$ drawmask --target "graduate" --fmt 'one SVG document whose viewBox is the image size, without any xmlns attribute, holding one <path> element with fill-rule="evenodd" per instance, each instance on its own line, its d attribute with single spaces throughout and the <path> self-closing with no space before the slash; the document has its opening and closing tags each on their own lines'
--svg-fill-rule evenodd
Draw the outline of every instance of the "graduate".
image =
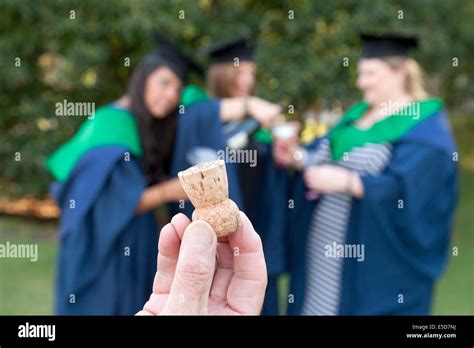
<svg viewBox="0 0 474 348">
<path fill-rule="evenodd" d="M 156 270 L 157 244 L 157 226 L 152 209 L 162 204 L 186 197 L 177 179 L 169 176 L 175 132 L 178 103 L 189 72 L 199 70 L 197 64 L 164 36 L 155 34 L 158 47 L 156 51 L 146 56 L 134 70 L 126 95 L 113 103 L 99 108 L 94 115 L 84 122 L 74 137 L 62 146 L 47 159 L 46 165 L 56 180 L 53 186 L 53 194 L 61 210 L 59 230 L 59 253 L 57 261 L 55 312 L 61 315 L 131 315 L 136 313 L 148 299 Z"/>
<path fill-rule="evenodd" d="M 279 162 L 295 166 L 304 172 L 296 177 L 291 197 L 294 201 L 294 209 L 290 209 L 289 234 L 289 267 L 291 277 L 289 315 L 429 315 L 435 285 L 446 264 L 457 195 L 457 176 L 456 149 L 443 101 L 428 95 L 423 87 L 420 66 L 408 53 L 417 46 L 417 39 L 408 37 L 363 35 L 363 54 L 358 64 L 357 86 L 363 94 L 363 100 L 350 108 L 327 136 L 316 140 L 306 148 L 295 148 L 290 152 L 276 144 L 275 156 Z"/>
<path fill-rule="evenodd" d="M 201 52 L 210 56 L 210 66 L 207 72 L 207 91 L 212 99 L 206 103 L 204 93 L 195 86 L 188 86 L 183 93 L 183 104 L 192 105 L 178 122 L 178 140 L 175 154 L 176 172 L 191 165 L 184 154 L 196 146 L 207 146 L 217 149 L 229 148 L 233 142 L 229 141 L 229 134 L 233 135 L 243 128 L 248 136 L 238 150 L 256 154 L 255 165 L 248 163 L 233 163 L 229 158 L 226 164 L 228 169 L 230 196 L 249 217 L 262 239 L 269 278 L 262 315 L 278 315 L 277 277 L 285 271 L 285 239 L 284 230 L 286 215 L 273 213 L 287 207 L 286 193 L 287 183 L 286 170 L 276 168 L 271 153 L 271 135 L 268 129 L 258 129 L 259 123 L 246 122 L 246 124 L 219 119 L 212 108 L 229 100 L 240 99 L 252 104 L 257 97 L 253 97 L 255 87 L 257 66 L 254 57 L 254 45 L 251 39 L 243 37 L 231 41 L 217 44 L 204 48 Z M 252 116 L 252 108 L 247 108 L 239 118 L 239 122 L 246 116 Z M 202 116 L 190 118 L 195 113 L 199 113 Z"/>
</svg>

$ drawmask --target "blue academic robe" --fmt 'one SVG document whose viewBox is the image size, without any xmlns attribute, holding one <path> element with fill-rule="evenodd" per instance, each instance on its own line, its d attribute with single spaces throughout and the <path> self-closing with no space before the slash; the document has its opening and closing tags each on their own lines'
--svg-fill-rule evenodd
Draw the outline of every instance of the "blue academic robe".
<svg viewBox="0 0 474 348">
<path fill-rule="evenodd" d="M 245 201 L 243 209 L 250 219 L 254 227 L 261 237 L 265 250 L 268 275 L 271 277 L 279 275 L 285 271 L 286 266 L 285 229 L 287 217 L 285 213 L 288 209 L 288 179 L 287 170 L 276 166 L 272 156 L 272 144 L 257 143 L 248 150 L 253 150 L 258 151 L 258 158 L 256 167 L 251 167 L 247 164 L 241 164 L 245 169 L 240 171 L 241 176 L 240 185 L 245 192 L 246 186 L 251 186 L 251 190 L 246 192 Z"/>
<path fill-rule="evenodd" d="M 143 307 L 151 292 L 156 269 L 158 233 L 153 213 L 135 214 L 134 212 L 143 191 L 147 186 L 140 160 L 131 155 L 128 161 L 124 159 L 127 148 L 116 145 L 108 145 L 91 149 L 81 157 L 67 181 L 54 184 L 53 193 L 62 211 L 59 232 L 60 247 L 57 262 L 55 309 L 56 314 L 65 315 L 133 315 Z"/>
<path fill-rule="evenodd" d="M 343 264 L 339 314 L 344 315 L 428 315 L 430 308 L 435 282 L 442 272 L 446 264 L 454 211 L 457 199 L 457 165 L 452 156 L 456 150 L 445 112 L 441 111 L 420 123 L 393 144 L 392 158 L 384 172 L 377 176 L 362 176 L 365 193 L 363 199 L 352 199 L 352 209 L 348 226 L 346 243 L 365 245 L 365 260 L 359 263 L 356 258 L 344 258 Z M 300 314 L 304 298 L 306 257 L 306 245 L 312 213 L 318 203 L 304 199 L 306 189 L 299 173 L 295 178 L 292 196 L 296 203 L 290 213 L 288 234 L 289 252 L 289 268 L 291 276 L 290 292 L 293 296 L 288 306 L 288 313 L 292 315 Z M 311 144 L 310 148 L 315 148 L 320 140 Z"/>
<path fill-rule="evenodd" d="M 250 167 L 246 164 L 240 164 L 240 184 L 244 194 L 244 206 L 242 210 L 247 214 L 255 229 L 261 237 L 267 266 L 268 280 L 264 304 L 262 310 L 262 315 L 279 315 L 278 277 L 286 271 L 286 255 L 285 228 L 287 224 L 288 196 L 288 178 L 286 169 L 277 167 L 273 160 L 271 144 L 254 142 L 246 149 L 259 152 L 256 167 Z"/>
<path fill-rule="evenodd" d="M 171 168 L 171 176 L 177 176 L 178 172 L 186 169 L 194 165 L 189 162 L 188 154 L 193 148 L 200 147 L 212 148 L 216 151 L 225 150 L 226 144 L 226 140 L 222 131 L 223 124 L 220 119 L 220 102 L 217 100 L 199 102 L 186 107 L 184 113 L 178 116 L 175 145 L 173 152 L 173 158 Z M 226 163 L 226 169 L 228 178 L 229 192 L 229 198 L 233 200 L 239 207 L 242 205 L 242 198 L 238 183 L 238 175 L 236 163 Z M 190 202 L 185 202 L 183 205 L 178 202 L 171 204 L 171 210 L 173 214 L 179 213 L 183 213 L 191 218 L 194 208 Z"/>
<path fill-rule="evenodd" d="M 247 214 L 257 232 L 261 236 L 265 256 L 269 281 L 262 314 L 278 314 L 277 277 L 285 271 L 286 262 L 285 229 L 287 216 L 285 213 L 288 205 L 287 180 L 287 171 L 276 167 L 271 156 L 271 145 L 258 143 L 258 150 L 259 154 L 256 167 L 248 168 L 249 164 L 245 163 L 230 163 L 226 160 L 229 188 L 229 197 L 236 202 L 240 209 Z M 177 132 L 173 158 L 171 174 L 176 176 L 179 171 L 186 169 L 192 165 L 188 162 L 187 155 L 191 149 L 197 146 L 208 147 L 218 150 L 225 150 L 227 140 L 222 130 L 223 124 L 220 118 L 220 104 L 218 100 L 199 102 L 185 108 L 185 114 L 178 116 Z M 172 213 L 183 212 L 190 218 L 194 209 L 191 203 L 186 202 L 183 207 L 176 203 L 172 204 Z M 244 166 L 246 171 L 251 174 L 252 178 L 246 177 L 242 178 L 241 171 Z M 253 189 L 245 190 L 245 185 L 252 185 Z"/>
</svg>

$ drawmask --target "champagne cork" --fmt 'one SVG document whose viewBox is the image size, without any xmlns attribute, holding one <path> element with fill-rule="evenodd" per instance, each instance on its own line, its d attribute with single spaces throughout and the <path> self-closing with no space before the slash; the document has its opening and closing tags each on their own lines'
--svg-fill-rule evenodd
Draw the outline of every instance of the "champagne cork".
<svg viewBox="0 0 474 348">
<path fill-rule="evenodd" d="M 182 186 L 195 208 L 192 217 L 192 221 L 201 220 L 206 221 L 214 230 L 218 237 L 230 235 L 235 232 L 241 223 L 239 209 L 235 203 L 228 198 L 228 182 L 224 160 L 217 160 L 215 161 L 200 163 L 196 165 L 178 173 L 178 176 Z"/>
</svg>

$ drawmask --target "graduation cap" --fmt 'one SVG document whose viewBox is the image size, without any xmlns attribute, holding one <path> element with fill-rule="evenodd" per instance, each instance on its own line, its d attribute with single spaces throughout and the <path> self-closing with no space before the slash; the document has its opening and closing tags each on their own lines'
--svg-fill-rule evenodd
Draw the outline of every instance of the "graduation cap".
<svg viewBox="0 0 474 348">
<path fill-rule="evenodd" d="M 186 81 L 189 72 L 194 71 L 200 74 L 203 74 L 203 69 L 196 61 L 189 56 L 179 47 L 173 43 L 165 36 L 154 30 L 152 34 L 157 47 L 155 51 L 150 55 L 161 58 L 164 62 L 182 81 Z"/>
<path fill-rule="evenodd" d="M 245 60 L 254 61 L 254 45 L 251 39 L 247 37 L 241 37 L 237 39 L 229 42 L 219 43 L 213 45 L 200 50 L 199 54 L 206 54 L 210 56 L 212 64 L 218 63 L 222 63 L 233 62 L 235 58 L 239 58 L 240 61 Z"/>
<path fill-rule="evenodd" d="M 362 58 L 377 58 L 391 56 L 401 56 L 403 57 L 408 56 L 409 51 L 414 48 L 417 48 L 418 44 L 416 37 L 410 37 L 394 35 L 378 35 L 361 34 L 360 37 L 363 42 L 363 49 Z"/>
</svg>

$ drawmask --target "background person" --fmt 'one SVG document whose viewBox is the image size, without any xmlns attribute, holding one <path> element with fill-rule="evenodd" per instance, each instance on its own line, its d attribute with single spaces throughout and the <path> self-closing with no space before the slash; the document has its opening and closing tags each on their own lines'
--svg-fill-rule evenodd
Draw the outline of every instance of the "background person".
<svg viewBox="0 0 474 348">
<path fill-rule="evenodd" d="M 197 65 L 177 47 L 162 35 L 158 35 L 158 50 L 146 56 L 134 70 L 126 96 L 97 110 L 95 116 L 84 123 L 74 137 L 55 152 L 48 159 L 46 165 L 56 179 L 54 195 L 61 212 L 59 231 L 59 253 L 57 261 L 55 312 L 62 315 L 124 315 L 136 313 L 146 300 L 156 267 L 153 261 L 156 257 L 157 228 L 152 209 L 171 200 L 177 200 L 186 196 L 177 179 L 169 179 L 169 174 L 177 109 L 182 88 L 191 69 L 197 70 Z"/>
<path fill-rule="evenodd" d="M 364 101 L 353 105 L 326 137 L 318 139 L 305 150 L 288 151 L 288 147 L 275 146 L 275 155 L 280 163 L 291 163 L 293 158 L 301 159 L 312 157 L 312 166 L 305 166 L 303 175 L 297 181 L 292 196 L 295 200 L 295 209 L 291 210 L 289 224 L 291 292 L 294 296 L 294 303 L 289 303 L 288 314 L 325 315 L 425 315 L 429 313 L 434 287 L 445 265 L 457 196 L 457 165 L 453 157 L 456 150 L 442 100 L 428 96 L 422 85 L 420 69 L 416 61 L 408 57 L 408 51 L 416 46 L 416 39 L 394 36 L 367 36 L 362 37 L 364 45 L 363 54 L 358 66 L 357 85 L 363 94 Z M 349 245 L 364 253 L 349 255 L 339 249 Z M 308 200 L 308 189 L 318 194 L 317 199 Z"/>
</svg>

